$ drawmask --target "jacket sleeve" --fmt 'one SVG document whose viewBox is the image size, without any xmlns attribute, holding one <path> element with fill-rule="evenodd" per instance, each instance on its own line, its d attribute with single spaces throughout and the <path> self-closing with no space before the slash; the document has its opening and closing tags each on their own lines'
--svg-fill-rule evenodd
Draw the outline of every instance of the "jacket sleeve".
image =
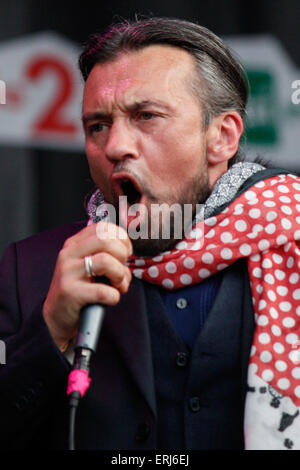
<svg viewBox="0 0 300 470">
<path fill-rule="evenodd" d="M 32 311 L 23 305 L 20 299 L 18 281 L 18 263 L 16 245 L 11 243 L 5 251 L 0 266 L 0 332 L 1 344 L 0 367 L 0 448 L 7 449 L 15 449 L 30 448 L 42 435 L 41 430 L 46 429 L 53 410 L 60 401 L 65 400 L 68 374 L 70 367 L 64 356 L 53 342 L 42 314 L 42 302 L 32 302 Z M 32 295 L 34 300 L 34 291 Z"/>
</svg>

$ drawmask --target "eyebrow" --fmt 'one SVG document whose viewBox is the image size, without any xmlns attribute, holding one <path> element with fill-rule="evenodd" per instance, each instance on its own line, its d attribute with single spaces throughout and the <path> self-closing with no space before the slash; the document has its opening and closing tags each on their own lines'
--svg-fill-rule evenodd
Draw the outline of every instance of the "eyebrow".
<svg viewBox="0 0 300 470">
<path fill-rule="evenodd" d="M 96 120 L 102 120 L 107 121 L 110 117 L 111 116 L 107 113 L 99 112 L 90 112 L 92 113 L 87 113 L 82 116 L 82 120 L 83 126 L 85 126 L 89 123 L 88 122 Z"/>
<path fill-rule="evenodd" d="M 157 108 L 160 108 L 166 111 L 170 110 L 171 108 L 167 103 L 157 100 L 158 101 L 146 100 L 138 101 L 131 104 L 125 106 L 126 110 L 130 112 L 137 112 L 149 106 L 153 106 Z M 102 120 L 106 121 L 110 119 L 112 114 L 99 111 L 87 113 L 82 116 L 82 122 L 85 127 L 88 122 L 95 120 Z"/>
</svg>

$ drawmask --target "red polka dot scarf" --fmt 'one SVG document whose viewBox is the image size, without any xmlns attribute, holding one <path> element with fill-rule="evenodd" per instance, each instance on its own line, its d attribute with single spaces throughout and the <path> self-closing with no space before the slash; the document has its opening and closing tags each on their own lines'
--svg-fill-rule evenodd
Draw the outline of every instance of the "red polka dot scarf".
<svg viewBox="0 0 300 470">
<path fill-rule="evenodd" d="M 134 275 L 145 281 L 157 284 L 169 290 L 173 290 L 197 283 L 223 269 L 243 257 L 247 257 L 255 315 L 256 325 L 249 366 L 248 384 L 256 390 L 266 390 L 266 394 L 249 392 L 247 397 L 248 409 L 245 418 L 248 424 L 245 438 L 248 448 L 266 448 L 266 432 L 257 426 L 258 405 L 266 407 L 261 415 L 266 429 L 276 424 L 278 437 L 270 445 L 275 448 L 300 446 L 300 416 L 298 417 L 300 402 L 300 230 L 300 178 L 293 175 L 280 175 L 257 183 L 239 197 L 218 215 L 197 223 L 187 238 L 179 242 L 173 251 L 151 258 L 131 258 L 130 267 Z M 278 431 L 283 413 L 295 420 L 294 426 L 286 427 L 287 437 L 283 440 L 282 431 Z M 277 417 L 275 403 L 281 404 L 281 414 Z M 298 436 L 295 426 L 298 422 Z M 263 401 L 269 395 L 269 401 Z"/>
<path fill-rule="evenodd" d="M 204 279 L 229 266 L 240 258 L 247 258 L 251 287 L 256 326 L 248 370 L 248 384 L 252 391 L 247 393 L 245 416 L 245 442 L 248 449 L 271 449 L 300 448 L 300 246 L 300 177 L 290 174 L 283 174 L 260 181 L 240 195 L 220 213 L 196 224 L 188 236 L 179 242 L 173 250 L 151 258 L 131 258 L 129 266 L 135 276 L 147 282 L 154 283 L 169 290 L 179 289 L 185 286 L 199 283 Z"/>
</svg>

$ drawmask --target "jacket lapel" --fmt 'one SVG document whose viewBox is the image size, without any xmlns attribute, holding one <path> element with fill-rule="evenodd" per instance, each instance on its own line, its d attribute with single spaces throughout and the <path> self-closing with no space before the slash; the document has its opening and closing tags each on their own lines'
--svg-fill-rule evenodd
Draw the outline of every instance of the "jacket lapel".
<svg viewBox="0 0 300 470">
<path fill-rule="evenodd" d="M 252 296 L 250 279 L 248 269 L 248 265 L 245 260 L 244 281 L 244 287 L 243 310 L 244 311 L 241 332 L 241 360 L 242 376 L 243 384 L 245 384 L 245 395 L 247 390 L 247 386 L 248 370 L 250 354 L 254 336 L 255 330 L 255 323 L 254 310 L 252 300 Z"/>
<path fill-rule="evenodd" d="M 133 278 L 128 292 L 122 296 L 118 305 L 114 307 L 108 307 L 105 322 L 106 331 L 115 343 L 119 351 L 126 366 L 132 375 L 134 380 L 154 414 L 156 413 L 155 391 L 150 338 L 144 290 L 142 282 Z M 113 311 L 109 312 L 110 308 Z"/>
</svg>

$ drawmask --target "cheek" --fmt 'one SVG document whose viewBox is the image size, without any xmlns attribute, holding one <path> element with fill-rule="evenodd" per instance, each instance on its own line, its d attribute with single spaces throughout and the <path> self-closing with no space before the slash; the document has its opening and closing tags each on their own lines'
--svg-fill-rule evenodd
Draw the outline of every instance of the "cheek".
<svg viewBox="0 0 300 470">
<path fill-rule="evenodd" d="M 86 154 L 88 162 L 91 175 L 96 185 L 101 188 L 106 182 L 108 178 L 109 172 L 109 165 L 107 161 L 103 156 L 99 149 L 95 150 L 93 146 L 89 145 L 86 145 Z"/>
<path fill-rule="evenodd" d="M 203 136 L 201 135 L 201 131 L 192 133 L 168 131 L 157 135 L 156 135 L 152 145 L 151 154 L 152 156 L 149 162 L 149 167 L 153 172 L 157 172 L 158 177 L 164 180 L 164 184 L 167 184 L 166 177 L 170 178 L 180 179 L 198 169 L 202 161 L 205 157 L 205 146 Z"/>
</svg>

